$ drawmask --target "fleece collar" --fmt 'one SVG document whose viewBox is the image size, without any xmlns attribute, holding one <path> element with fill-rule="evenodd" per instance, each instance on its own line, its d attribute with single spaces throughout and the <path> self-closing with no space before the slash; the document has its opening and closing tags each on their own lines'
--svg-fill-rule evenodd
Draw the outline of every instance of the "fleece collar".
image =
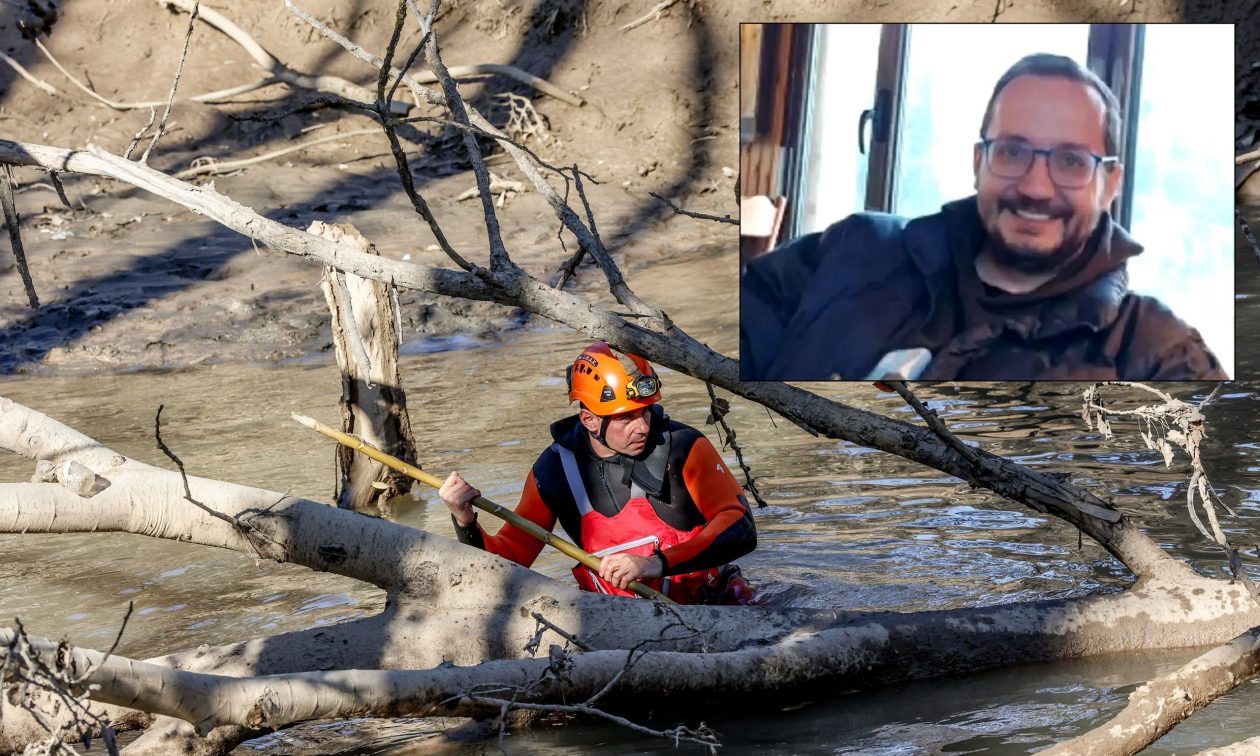
<svg viewBox="0 0 1260 756">
<path fill-rule="evenodd" d="M 1128 290 L 1126 260 L 1144 251 L 1108 213 L 1104 213 L 1084 252 L 1057 276 L 1034 291 L 1023 294 L 998 293 L 986 295 L 982 304 L 993 316 L 996 326 L 1004 321 L 1007 328 L 1019 332 L 1025 339 L 1046 338 L 1080 327 L 1101 330 L 1115 321 L 1122 301 Z M 943 205 L 940 213 L 910 221 L 906 227 L 907 249 L 912 260 L 927 280 L 931 301 L 929 322 L 941 317 L 946 309 L 956 305 L 957 283 L 956 265 L 972 265 L 986 237 L 978 211 L 977 197 L 973 196 Z"/>
</svg>

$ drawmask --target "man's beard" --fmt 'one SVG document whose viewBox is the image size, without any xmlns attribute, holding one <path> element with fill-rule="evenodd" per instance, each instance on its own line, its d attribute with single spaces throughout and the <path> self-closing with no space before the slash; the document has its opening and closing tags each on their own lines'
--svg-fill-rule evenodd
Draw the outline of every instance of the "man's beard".
<svg viewBox="0 0 1260 756">
<path fill-rule="evenodd" d="M 1059 271 L 1071 261 L 1082 248 L 1082 240 L 1065 237 L 1062 243 L 1050 251 L 1029 248 L 1025 249 L 1010 247 L 1001 237 L 1000 233 L 995 229 L 989 233 L 986 249 L 996 263 L 1003 267 L 1029 274 L 1039 274 Z"/>
<path fill-rule="evenodd" d="M 1014 214 L 1016 210 L 1049 215 L 1063 224 L 1064 234 L 1061 243 L 1051 250 L 1029 246 L 1009 246 L 1002 237 L 997 223 L 987 231 L 986 249 L 997 265 L 1028 274 L 1040 274 L 1058 272 L 1083 249 L 1088 237 L 1071 236 L 1069 224 L 1072 214 L 1071 210 L 1058 211 L 1042 203 L 1021 202 L 1017 199 L 999 199 L 999 212 L 1008 211 Z"/>
</svg>

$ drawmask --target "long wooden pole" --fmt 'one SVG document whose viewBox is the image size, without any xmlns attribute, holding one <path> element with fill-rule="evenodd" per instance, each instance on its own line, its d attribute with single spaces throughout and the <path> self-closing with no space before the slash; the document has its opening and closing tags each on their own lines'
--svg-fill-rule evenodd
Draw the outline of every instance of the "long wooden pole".
<svg viewBox="0 0 1260 756">
<path fill-rule="evenodd" d="M 385 453 L 357 437 L 334 429 L 312 418 L 293 412 L 292 418 L 301 424 L 412 478 L 439 490 L 444 480 Z M 508 522 L 523 531 L 598 572 L 600 565 L 600 559 L 570 542 L 557 536 L 533 522 L 479 495 L 470 502 L 478 508 Z M 637 581 L 632 581 L 628 586 L 631 591 L 644 598 L 670 603 L 675 603 L 663 594 Z"/>
</svg>

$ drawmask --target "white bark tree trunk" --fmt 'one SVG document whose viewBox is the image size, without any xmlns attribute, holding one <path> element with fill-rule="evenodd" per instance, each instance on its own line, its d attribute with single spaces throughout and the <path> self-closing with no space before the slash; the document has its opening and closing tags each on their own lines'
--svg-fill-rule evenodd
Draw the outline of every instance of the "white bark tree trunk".
<svg viewBox="0 0 1260 756">
<path fill-rule="evenodd" d="M 342 381 L 340 405 L 343 432 L 356 435 L 378 449 L 414 465 L 418 463 L 398 365 L 400 338 L 400 314 L 391 286 L 325 266 L 320 283 L 331 313 L 332 338 Z M 334 497 L 339 508 L 362 509 L 375 505 L 385 511 L 390 498 L 409 492 L 412 479 L 342 445 L 336 449 L 338 487 Z M 368 255 L 379 255 L 360 231 L 347 224 L 330 225 L 316 220 L 307 232 L 334 242 L 347 244 Z"/>
<path fill-rule="evenodd" d="M 1248 630 L 1227 643 L 1201 655 L 1174 672 L 1146 683 L 1131 694 L 1127 706 L 1109 721 L 1078 737 L 1042 752 L 1047 756 L 1107 756 L 1136 754 L 1149 746 L 1194 712 L 1260 673 L 1260 626 Z"/>
</svg>

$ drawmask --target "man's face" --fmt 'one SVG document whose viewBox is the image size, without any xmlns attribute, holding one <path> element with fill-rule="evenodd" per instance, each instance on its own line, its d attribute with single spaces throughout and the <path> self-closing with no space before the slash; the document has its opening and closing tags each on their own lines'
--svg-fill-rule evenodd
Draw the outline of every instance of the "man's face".
<svg viewBox="0 0 1260 756">
<path fill-rule="evenodd" d="M 1119 164 L 1099 166 L 1090 182 L 1081 188 L 1062 188 L 1052 181 L 1046 155 L 1036 155 L 1027 174 L 1021 178 L 1004 178 L 993 174 L 984 158 L 983 146 L 977 145 L 973 156 L 979 212 L 989 238 L 988 248 L 997 263 L 1025 272 L 1040 273 L 1058 270 L 1081 250 L 1120 188 L 1123 171 Z M 1105 157 L 1106 110 L 1104 100 L 1089 84 L 1058 77 L 1026 75 L 1013 79 L 998 95 L 985 138 L 1011 138 L 1021 140 L 1033 148 L 1082 147 Z"/>
<path fill-rule="evenodd" d="M 619 453 L 631 457 L 637 456 L 645 450 L 650 426 L 649 408 L 640 409 L 612 416 L 609 420 L 605 434 L 606 446 Z M 581 421 L 585 427 L 593 433 L 597 433 L 602 423 L 602 418 L 584 409 L 579 412 Z"/>
</svg>

